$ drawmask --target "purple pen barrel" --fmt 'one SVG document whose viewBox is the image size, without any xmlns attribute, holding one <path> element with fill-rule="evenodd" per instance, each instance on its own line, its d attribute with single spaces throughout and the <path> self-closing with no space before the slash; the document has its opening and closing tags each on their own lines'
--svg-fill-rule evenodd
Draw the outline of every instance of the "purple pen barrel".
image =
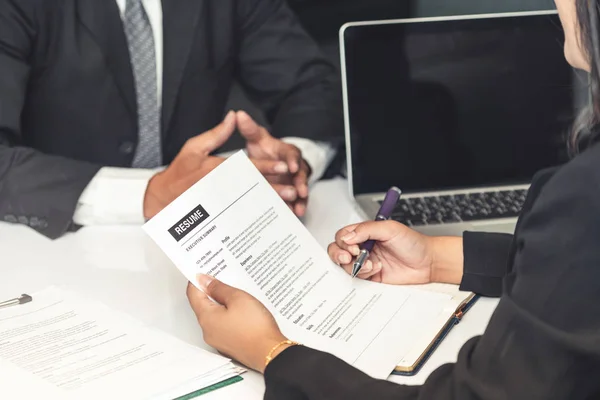
<svg viewBox="0 0 600 400">
<path fill-rule="evenodd" d="M 375 219 L 377 221 L 387 220 L 391 217 L 392 213 L 395 208 L 400 197 L 401 193 L 400 189 L 393 187 L 388 190 L 382 203 L 378 213 Z M 361 245 L 361 249 L 366 251 L 370 253 L 372 250 L 375 243 L 375 240 L 370 240 Z"/>
<path fill-rule="evenodd" d="M 386 220 L 390 218 L 395 208 L 401 194 L 401 190 L 395 187 L 391 187 L 388 191 L 382 203 L 379 211 L 376 217 L 376 220 Z"/>
</svg>

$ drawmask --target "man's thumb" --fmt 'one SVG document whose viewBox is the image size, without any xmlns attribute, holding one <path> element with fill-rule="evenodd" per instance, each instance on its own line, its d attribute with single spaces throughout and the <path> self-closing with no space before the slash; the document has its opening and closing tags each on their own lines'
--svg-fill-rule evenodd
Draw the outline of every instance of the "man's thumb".
<svg viewBox="0 0 600 400">
<path fill-rule="evenodd" d="M 220 304 L 227 306 L 238 289 L 236 289 L 208 275 L 198 274 L 198 281 L 201 287 L 206 294 Z"/>
<path fill-rule="evenodd" d="M 237 111 L 237 126 L 240 133 L 246 140 L 250 142 L 254 142 L 260 140 L 264 135 L 265 129 L 252 119 L 252 117 L 243 111 Z"/>
<path fill-rule="evenodd" d="M 198 146 L 205 152 L 209 153 L 221 147 L 231 136 L 235 130 L 236 126 L 236 116 L 234 111 L 230 111 L 221 123 L 212 129 L 191 139 L 193 146 Z"/>
</svg>

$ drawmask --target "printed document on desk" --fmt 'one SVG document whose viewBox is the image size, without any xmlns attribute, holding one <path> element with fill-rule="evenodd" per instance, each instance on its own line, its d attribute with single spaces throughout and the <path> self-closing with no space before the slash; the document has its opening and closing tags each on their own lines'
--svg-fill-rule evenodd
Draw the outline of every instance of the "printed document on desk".
<svg viewBox="0 0 600 400">
<path fill-rule="evenodd" d="M 327 254 L 272 188 L 243 152 L 238 152 L 202 179 L 146 224 L 144 229 L 190 281 L 197 285 L 196 274 L 202 273 L 214 276 L 226 283 L 244 290 L 256 297 L 272 312 L 285 335 L 303 344 L 335 355 L 374 377 L 385 378 L 411 349 L 412 344 L 426 331 L 431 330 L 442 313 L 446 312 L 451 296 L 403 287 L 372 283 L 351 278 L 330 260 Z"/>
<path fill-rule="evenodd" d="M 228 359 L 192 346 L 144 325 L 128 316 L 110 309 L 102 304 L 79 297 L 73 293 L 53 288 L 33 294 L 33 302 L 0 310 L 0 398 L 5 399 L 150 399 L 171 400 L 191 393 L 238 375 L 243 371 L 234 366 Z"/>
</svg>

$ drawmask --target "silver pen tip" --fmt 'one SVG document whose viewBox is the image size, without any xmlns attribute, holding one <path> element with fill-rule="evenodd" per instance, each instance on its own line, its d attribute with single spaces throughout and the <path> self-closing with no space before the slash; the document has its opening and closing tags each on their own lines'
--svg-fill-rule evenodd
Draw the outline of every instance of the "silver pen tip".
<svg viewBox="0 0 600 400">
<path fill-rule="evenodd" d="M 356 261 L 353 265 L 352 274 L 351 273 L 352 278 L 355 278 L 359 272 L 361 267 L 361 263 L 357 262 Z"/>
<path fill-rule="evenodd" d="M 20 298 L 19 299 L 19 304 L 23 304 L 28 303 L 32 301 L 32 297 L 31 296 L 26 294 L 22 294 Z"/>
<path fill-rule="evenodd" d="M 361 251 L 353 265 L 352 276 L 353 278 L 356 277 L 362 267 L 367 259 L 369 255 L 369 251 L 368 251 L 364 249 Z"/>
</svg>

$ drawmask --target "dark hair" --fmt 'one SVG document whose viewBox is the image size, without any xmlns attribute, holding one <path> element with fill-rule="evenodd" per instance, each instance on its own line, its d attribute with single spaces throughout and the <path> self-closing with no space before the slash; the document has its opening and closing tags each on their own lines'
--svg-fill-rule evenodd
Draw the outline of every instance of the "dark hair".
<svg viewBox="0 0 600 400">
<path fill-rule="evenodd" d="M 589 83 L 590 85 L 590 103 L 586 109 L 581 113 L 575 122 L 568 143 L 570 156 L 574 156 L 587 148 L 597 140 L 600 139 L 600 26 L 600 0 L 576 0 L 576 6 L 577 22 L 579 30 L 579 43 L 590 65 Z"/>
</svg>

